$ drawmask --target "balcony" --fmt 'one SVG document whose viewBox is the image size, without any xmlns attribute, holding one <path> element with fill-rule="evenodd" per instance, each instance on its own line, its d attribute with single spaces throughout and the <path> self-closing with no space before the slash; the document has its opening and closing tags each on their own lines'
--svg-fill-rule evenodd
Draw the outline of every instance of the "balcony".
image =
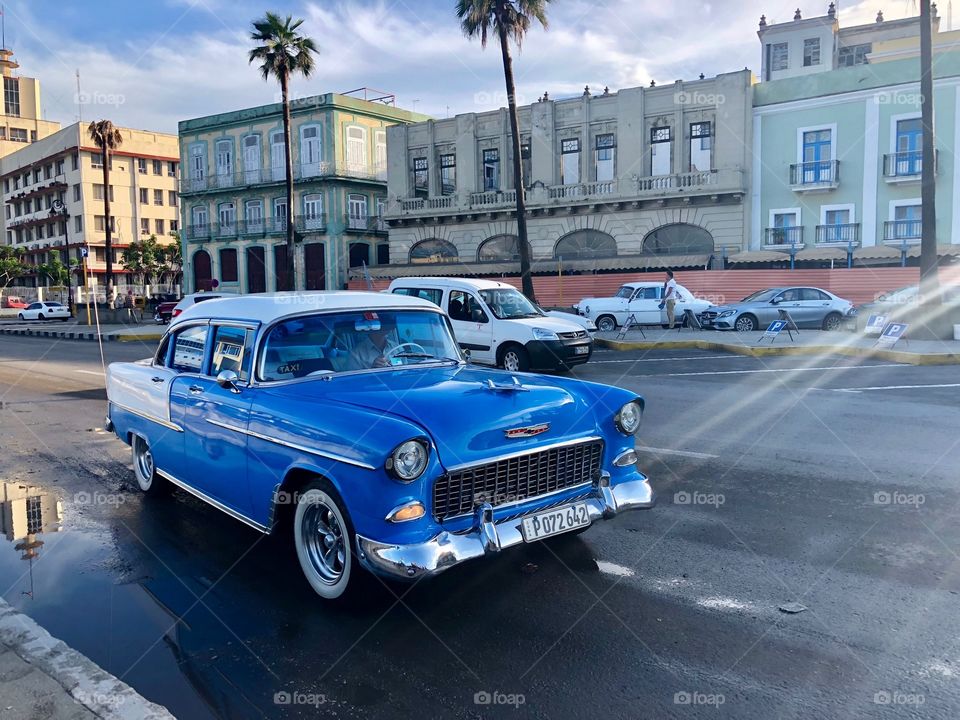
<svg viewBox="0 0 960 720">
<path fill-rule="evenodd" d="M 325 232 L 327 227 L 327 220 L 325 212 L 308 216 L 301 216 L 295 217 L 294 227 L 296 231 L 300 233 L 310 233 Z M 280 221 L 282 228 L 280 232 L 285 232 L 285 223 Z"/>
<path fill-rule="evenodd" d="M 883 158 L 883 173 L 885 181 L 890 184 L 916 182 L 921 179 L 922 169 L 922 152 L 918 151 L 885 154 Z M 934 152 L 934 172 L 938 173 L 939 157 L 939 151 Z"/>
<path fill-rule="evenodd" d="M 922 220 L 918 219 L 912 219 L 908 220 L 902 220 L 886 221 L 884 224 L 884 242 L 889 244 L 908 245 L 916 244 L 920 242 L 922 227 Z"/>
<path fill-rule="evenodd" d="M 712 170 L 651 177 L 632 177 L 615 180 L 561 185 L 547 185 L 535 181 L 526 192 L 526 204 L 533 215 L 543 212 L 551 214 L 559 210 L 577 212 L 578 206 L 611 205 L 615 209 L 623 209 L 629 204 L 647 202 L 655 207 L 674 200 L 687 203 L 698 194 L 715 202 L 725 195 L 738 201 L 746 191 L 741 170 Z M 388 215 L 390 219 L 402 219 L 406 217 L 441 216 L 498 212 L 509 212 L 516 206 L 516 190 L 462 191 L 458 193 L 434 197 L 409 197 L 392 203 Z"/>
<path fill-rule="evenodd" d="M 355 233 L 365 233 L 386 234 L 388 231 L 388 226 L 385 220 L 379 216 L 366 216 L 360 217 L 347 215 L 344 220 L 346 232 Z"/>
<path fill-rule="evenodd" d="M 860 223 L 846 223 L 848 224 L 816 225 L 816 236 L 815 241 L 818 246 L 825 246 L 834 245 L 847 247 L 851 245 L 859 245 L 860 241 Z"/>
<path fill-rule="evenodd" d="M 285 183 L 286 173 L 284 166 L 248 169 L 235 172 L 204 174 L 198 177 L 188 177 L 180 179 L 180 195 L 191 195 L 241 189 L 268 184 Z M 386 183 L 386 169 L 379 166 L 369 166 L 352 163 L 337 164 L 325 162 L 294 164 L 293 169 L 294 182 L 308 182 L 312 180 L 335 177 L 381 183 Z"/>
<path fill-rule="evenodd" d="M 839 160 L 819 161 L 798 163 L 790 165 L 790 188 L 796 192 L 819 191 L 835 189 L 839 184 Z"/>
<path fill-rule="evenodd" d="M 804 226 L 792 226 L 788 227 L 783 227 L 765 228 L 764 246 L 770 248 L 802 248 L 804 244 L 803 238 L 804 230 Z"/>
</svg>

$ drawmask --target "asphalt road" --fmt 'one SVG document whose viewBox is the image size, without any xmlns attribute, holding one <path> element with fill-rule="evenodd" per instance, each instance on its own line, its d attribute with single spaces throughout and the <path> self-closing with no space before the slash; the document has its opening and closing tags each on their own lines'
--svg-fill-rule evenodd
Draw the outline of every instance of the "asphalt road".
<svg viewBox="0 0 960 720">
<path fill-rule="evenodd" d="M 45 544 L 31 550 L 0 545 L 0 593 L 56 635 L 180 717 L 466 717 L 835 718 L 960 716 L 960 535 L 957 519 L 960 454 L 960 374 L 956 367 L 913 367 L 872 361 L 750 358 L 693 351 L 599 354 L 577 376 L 635 389 L 647 398 L 645 425 L 639 437 L 642 465 L 661 496 L 657 508 L 603 522 L 581 536 L 518 548 L 491 560 L 476 561 L 396 593 L 375 583 L 362 604 L 342 609 L 320 603 L 302 580 L 287 538 L 264 537 L 181 492 L 161 502 L 143 499 L 134 488 L 125 445 L 102 431 L 104 404 L 100 350 L 91 343 L 0 336 L 0 480 L 39 485 L 63 499 L 63 530 L 35 536 Z M 147 356 L 152 347 L 112 343 L 103 346 L 107 361 Z M 807 608 L 793 615 L 779 610 L 790 602 Z"/>
</svg>

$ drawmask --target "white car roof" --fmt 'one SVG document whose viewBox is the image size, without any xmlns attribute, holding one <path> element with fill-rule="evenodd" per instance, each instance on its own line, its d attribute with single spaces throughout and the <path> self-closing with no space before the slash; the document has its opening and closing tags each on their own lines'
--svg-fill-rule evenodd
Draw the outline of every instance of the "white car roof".
<svg viewBox="0 0 960 720">
<path fill-rule="evenodd" d="M 665 284 L 663 282 L 649 281 L 645 281 L 641 282 L 631 282 L 625 283 L 620 287 L 629 287 L 635 289 L 643 288 L 648 287 L 661 287 Z"/>
<path fill-rule="evenodd" d="M 477 290 L 505 288 L 516 289 L 512 284 L 493 280 L 450 277 L 426 277 L 413 277 L 397 278 L 391 282 L 390 288 L 399 287 L 414 287 L 427 285 L 437 287 L 467 287 Z"/>
<path fill-rule="evenodd" d="M 308 291 L 226 296 L 193 304 L 174 320 L 173 325 L 187 320 L 214 319 L 249 321 L 266 323 L 288 316 L 310 311 L 367 310 L 387 309 L 405 307 L 438 311 L 437 306 L 429 301 L 408 296 L 368 292 L 346 291 Z"/>
</svg>

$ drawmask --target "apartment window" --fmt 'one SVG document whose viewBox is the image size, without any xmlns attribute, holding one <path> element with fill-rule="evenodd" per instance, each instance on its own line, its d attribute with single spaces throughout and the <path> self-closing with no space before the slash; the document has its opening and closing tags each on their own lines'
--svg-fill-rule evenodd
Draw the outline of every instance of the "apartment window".
<svg viewBox="0 0 960 720">
<path fill-rule="evenodd" d="M 178 163 L 173 161 L 168 161 L 167 166 L 167 175 L 170 177 L 177 177 L 178 171 Z"/>
<path fill-rule="evenodd" d="M 83 220 L 82 216 L 74 216 L 75 226 L 75 232 L 82 232 L 83 226 Z"/>
<path fill-rule="evenodd" d="M 194 227 L 196 228 L 205 230 L 208 222 L 207 208 L 203 206 L 196 206 L 192 208 L 192 222 Z"/>
<path fill-rule="evenodd" d="M 158 160 L 152 160 L 152 171 L 154 175 L 163 175 L 163 165 L 162 161 Z"/>
<path fill-rule="evenodd" d="M 804 67 L 812 67 L 820 64 L 820 38 L 810 38 L 804 40 L 804 46 L 803 63 Z"/>
<path fill-rule="evenodd" d="M 178 196 L 176 191 L 172 190 L 168 192 L 168 204 L 172 207 L 177 207 L 178 203 Z"/>
<path fill-rule="evenodd" d="M 802 138 L 802 157 L 803 161 L 802 172 L 802 183 L 806 184 L 813 183 L 828 182 L 832 180 L 832 132 L 829 128 L 804 132 Z"/>
<path fill-rule="evenodd" d="M 39 225 L 36 229 L 36 236 L 38 240 L 42 240 L 44 237 L 44 229 L 43 225 Z"/>
<path fill-rule="evenodd" d="M 368 216 L 367 204 L 368 200 L 366 195 L 350 194 L 348 197 L 348 226 L 352 229 L 366 230 L 368 226 L 367 220 Z"/>
<path fill-rule="evenodd" d="M 20 97 L 19 78 L 15 77 L 4 77 L 4 104 L 5 114 L 11 116 L 20 117 Z"/>
<path fill-rule="evenodd" d="M 42 178 L 42 168 L 36 168 L 33 172 L 33 183 L 35 184 L 40 182 Z"/>
<path fill-rule="evenodd" d="M 73 171 L 79 170 L 79 157 L 78 153 L 73 153 L 71 156 L 71 166 Z"/>
<path fill-rule="evenodd" d="M 275 198 L 273 204 L 273 214 L 275 226 L 277 229 L 281 229 L 285 228 L 286 220 L 288 216 L 286 198 Z"/>
<path fill-rule="evenodd" d="M 455 154 L 442 154 L 440 157 L 440 172 L 441 194 L 446 195 L 453 195 L 456 191 L 456 158 Z"/>
<path fill-rule="evenodd" d="M 103 155 L 100 153 L 91 153 L 91 166 L 94 168 L 103 168 Z"/>
<path fill-rule="evenodd" d="M 27 214 L 31 213 L 33 211 L 32 206 L 32 200 L 28 199 L 24 201 L 24 213 Z"/>
<path fill-rule="evenodd" d="M 17 142 L 28 143 L 28 134 L 26 129 L 18 128 L 10 128 L 10 141 Z"/>
<path fill-rule="evenodd" d="M 311 194 L 303 196 L 303 207 L 305 224 L 307 229 L 317 229 L 323 227 L 323 196 L 320 194 Z"/>
<path fill-rule="evenodd" d="M 521 155 L 522 177 L 525 182 L 529 185 L 531 181 L 532 173 L 532 158 L 531 145 L 529 139 L 521 139 Z"/>
<path fill-rule="evenodd" d="M 147 160 L 144 158 L 137 158 L 138 174 L 147 174 Z"/>
<path fill-rule="evenodd" d="M 244 217 L 247 224 L 247 229 L 253 232 L 262 230 L 264 218 L 263 205 L 262 200 L 250 200 L 245 202 L 244 211 Z"/>
<path fill-rule="evenodd" d="M 377 131 L 375 134 L 375 170 L 379 176 L 385 177 L 387 170 L 387 143 L 385 131 Z"/>
<path fill-rule="evenodd" d="M 234 283 L 238 282 L 238 254 L 236 248 L 225 248 L 220 250 L 220 278 L 223 283 Z M 221 328 L 217 332 L 232 332 L 232 330 Z"/>
<path fill-rule="evenodd" d="M 38 138 L 36 130 L 31 130 L 30 133 L 30 141 L 32 142 L 36 142 Z"/>
<path fill-rule="evenodd" d="M 658 127 L 651 129 L 651 176 L 661 176 L 671 174 L 671 127 Z"/>
<path fill-rule="evenodd" d="M 11 205 L 7 204 L 6 206 L 5 204 L 5 217 L 8 221 L 9 220 L 11 219 L 12 213 Z"/>
<path fill-rule="evenodd" d="M 9 179 L 4 179 L 3 182 L 3 190 L 5 194 L 8 194 L 10 190 Z"/>
<path fill-rule="evenodd" d="M 44 168 L 44 180 L 48 180 L 52 179 L 53 175 L 53 163 L 47 164 Z"/>
<path fill-rule="evenodd" d="M 483 189 L 487 191 L 500 189 L 500 155 L 498 149 L 485 149 L 482 154 L 483 166 Z"/>
<path fill-rule="evenodd" d="M 179 221 L 175 219 L 170 221 L 170 233 L 174 233 L 179 231 Z"/>
<path fill-rule="evenodd" d="M 155 230 L 157 235 L 165 235 L 165 220 L 159 218 L 155 220 Z"/>
<path fill-rule="evenodd" d="M 73 191 L 73 202 L 80 202 L 82 197 L 81 194 L 81 185 L 79 183 L 72 185 Z"/>
<path fill-rule="evenodd" d="M 599 182 L 608 182 L 613 180 L 615 176 L 615 147 L 616 149 L 615 136 L 612 134 L 602 134 L 595 137 L 595 160 L 596 180 Z"/>
<path fill-rule="evenodd" d="M 789 69 L 788 43 L 777 43 L 770 46 L 770 61 L 771 71 L 781 71 Z"/>
<path fill-rule="evenodd" d="M 868 43 L 845 47 L 841 47 L 838 52 L 838 67 L 851 67 L 868 63 L 867 55 L 872 51 L 872 44 Z"/>
<path fill-rule="evenodd" d="M 94 199 L 102 201 L 104 198 L 104 186 L 101 184 L 94 184 Z M 113 202 L 114 200 L 114 188 L 111 184 L 109 193 L 110 197 L 110 201 Z"/>
<path fill-rule="evenodd" d="M 368 167 L 367 144 L 367 135 L 365 129 L 357 127 L 348 127 L 346 133 L 346 159 L 348 170 L 352 170 L 358 172 L 366 172 Z"/>
<path fill-rule="evenodd" d="M 711 122 L 700 122 L 691 124 L 690 137 L 690 172 L 707 171 L 712 170 L 711 153 L 712 143 Z"/>
<path fill-rule="evenodd" d="M 56 175 L 63 175 L 65 171 L 65 164 L 63 159 L 56 161 Z"/>
<path fill-rule="evenodd" d="M 899 205 L 894 208 L 894 223 L 892 236 L 887 239 L 912 239 L 921 237 L 922 223 L 922 209 L 920 204 L 910 204 L 908 205 Z"/>
<path fill-rule="evenodd" d="M 153 192 L 153 204 L 157 206 L 163 206 L 163 190 L 155 189 Z"/>
<path fill-rule="evenodd" d="M 428 161 L 426 157 L 418 157 L 413 159 L 413 183 L 415 192 L 421 193 L 425 193 L 428 189 L 429 178 Z"/>
<path fill-rule="evenodd" d="M 105 217 L 98 214 L 95 218 L 95 230 L 98 232 L 105 232 Z M 112 232 L 115 231 L 115 217 L 111 216 L 111 220 L 110 225 Z"/>
<path fill-rule="evenodd" d="M 150 229 L 149 219 L 143 217 L 140 221 L 141 230 L 141 234 L 149 235 Z"/>
<path fill-rule="evenodd" d="M 139 200 L 140 204 L 149 204 L 149 192 L 147 188 L 139 188 Z"/>
<path fill-rule="evenodd" d="M 580 139 L 567 139 L 561 141 L 561 184 L 566 185 L 578 184 L 580 181 Z"/>
<path fill-rule="evenodd" d="M 895 144 L 896 152 L 893 164 L 894 176 L 907 176 L 920 175 L 922 170 L 922 122 L 920 118 L 897 120 Z"/>
</svg>

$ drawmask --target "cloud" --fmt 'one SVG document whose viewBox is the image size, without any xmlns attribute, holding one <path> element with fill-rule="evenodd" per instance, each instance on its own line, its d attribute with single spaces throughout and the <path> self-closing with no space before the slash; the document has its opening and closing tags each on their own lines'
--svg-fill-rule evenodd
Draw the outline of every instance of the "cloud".
<svg viewBox="0 0 960 720">
<path fill-rule="evenodd" d="M 77 120 L 75 68 L 80 70 L 83 96 L 92 102 L 79 108 L 85 120 L 107 116 L 120 124 L 175 133 L 179 120 L 270 102 L 276 99 L 277 89 L 247 63 L 249 20 L 263 12 L 241 0 L 165 0 L 164 15 L 169 25 L 138 33 L 125 32 L 123 12 L 113 13 L 113 42 L 99 43 L 73 33 L 70 22 L 45 14 L 41 22 L 30 5 L 13 3 L 22 29 L 16 50 L 22 73 L 41 79 L 46 118 L 68 123 Z M 630 0 L 564 0 L 550 5 L 550 30 L 533 29 L 515 59 L 518 94 L 530 103 L 546 90 L 554 97 L 579 93 L 587 83 L 596 90 L 669 82 L 749 68 L 759 71 L 760 47 L 755 33 L 761 12 L 772 22 L 791 20 L 797 0 L 768 2 L 764 0 L 667 3 Z M 504 104 L 502 65 L 497 47 L 464 38 L 454 16 L 452 0 L 339 0 L 335 2 L 293 4 L 286 12 L 305 18 L 303 31 L 315 38 L 321 50 L 314 78 L 293 80 L 294 93 L 303 95 L 371 86 L 398 94 L 398 105 L 437 116 L 490 109 Z M 843 9 L 843 25 L 872 22 L 878 6 L 864 1 Z M 888 19 L 903 16 L 904 8 L 898 1 L 883 9 Z M 808 17 L 825 12 L 827 0 L 803 8 Z"/>
</svg>

